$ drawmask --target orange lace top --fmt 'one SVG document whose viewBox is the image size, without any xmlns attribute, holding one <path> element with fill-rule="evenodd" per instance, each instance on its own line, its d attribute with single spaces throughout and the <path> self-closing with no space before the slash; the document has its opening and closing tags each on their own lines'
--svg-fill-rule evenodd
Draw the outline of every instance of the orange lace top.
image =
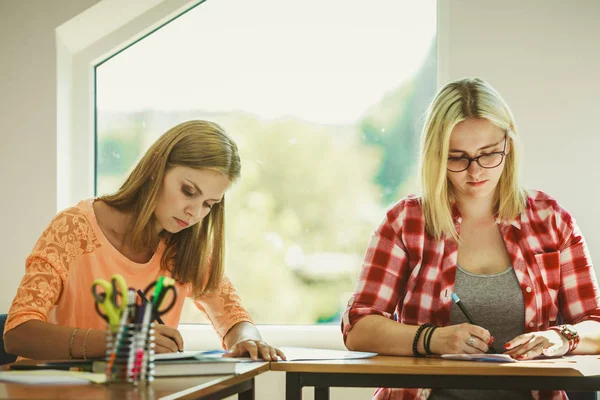
<svg viewBox="0 0 600 400">
<path fill-rule="evenodd" d="M 109 280 L 112 275 L 117 273 L 123 276 L 128 286 L 143 290 L 161 275 L 170 275 L 168 271 L 161 270 L 160 261 L 166 245 L 162 241 L 150 261 L 144 264 L 135 263 L 124 256 L 108 241 L 98 225 L 92 205 L 94 199 L 89 199 L 61 212 L 55 217 L 39 239 L 26 262 L 26 271 L 11 306 L 5 326 L 4 333 L 29 320 L 35 319 L 65 326 L 85 328 L 104 329 L 107 323 L 96 313 L 91 288 L 93 281 L 98 278 Z M 207 315 L 221 341 L 231 327 L 242 321 L 252 322 L 251 317 L 241 304 L 241 300 L 230 280 L 225 276 L 218 289 L 194 300 L 195 305 Z M 167 326 L 178 327 L 184 299 L 191 295 L 191 285 L 177 284 L 177 302 L 170 311 L 161 316 Z"/>
</svg>

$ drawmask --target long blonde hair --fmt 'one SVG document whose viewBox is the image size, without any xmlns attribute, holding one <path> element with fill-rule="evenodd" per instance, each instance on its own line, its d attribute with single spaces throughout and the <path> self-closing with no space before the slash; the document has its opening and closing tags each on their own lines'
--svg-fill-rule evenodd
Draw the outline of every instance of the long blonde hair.
<svg viewBox="0 0 600 400">
<path fill-rule="evenodd" d="M 510 220 L 517 217 L 526 205 L 526 193 L 520 183 L 519 164 L 521 148 L 514 119 L 508 105 L 491 85 L 479 78 L 464 78 L 447 84 L 439 91 L 428 110 L 422 134 L 420 162 L 420 171 L 423 194 L 422 204 L 427 232 L 435 238 L 440 239 L 446 234 L 459 241 L 459 236 L 454 225 L 452 213 L 452 205 L 453 199 L 452 188 L 447 176 L 447 163 L 450 136 L 455 126 L 462 121 L 473 118 L 486 119 L 505 131 L 507 135 L 507 146 L 508 152 L 504 159 L 505 165 L 495 195 L 495 209 L 498 217 L 502 220 Z"/>
<path fill-rule="evenodd" d="M 171 167 L 180 166 L 198 169 L 209 169 L 217 171 L 227 176 L 233 181 L 239 177 L 241 168 L 240 158 L 236 144 L 218 124 L 200 120 L 192 120 L 180 124 L 170 129 L 152 144 L 116 193 L 100 197 L 101 200 L 123 212 L 133 213 L 133 222 L 127 233 L 131 236 L 134 250 L 155 250 L 159 239 L 154 229 L 155 218 L 154 213 L 157 200 L 161 191 L 165 173 Z M 161 260 L 161 268 L 169 270 L 177 281 L 184 284 L 192 283 L 193 295 L 198 296 L 217 287 L 223 277 L 224 261 L 224 220 L 225 198 L 219 203 L 215 203 L 210 212 L 200 223 L 174 234 L 163 234 L 166 240 L 166 249 Z"/>
</svg>

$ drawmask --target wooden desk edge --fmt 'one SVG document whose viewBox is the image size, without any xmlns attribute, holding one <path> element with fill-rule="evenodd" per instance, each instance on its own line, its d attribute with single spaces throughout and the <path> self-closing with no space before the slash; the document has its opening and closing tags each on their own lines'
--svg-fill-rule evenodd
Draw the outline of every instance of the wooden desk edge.
<svg viewBox="0 0 600 400">
<path fill-rule="evenodd" d="M 221 381 L 215 384 L 214 381 L 207 382 L 163 397 L 167 399 L 195 399 L 215 393 L 226 388 L 248 380 L 264 372 L 268 372 L 270 369 L 270 362 L 261 362 L 260 364 L 254 363 L 248 365 L 248 370 L 236 375 L 227 375 L 223 376 Z M 155 380 L 162 379 L 170 379 L 168 378 L 158 378 Z"/>
<path fill-rule="evenodd" d="M 400 357 L 378 356 L 369 359 L 339 360 L 272 362 L 270 367 L 271 371 L 318 373 L 400 374 L 411 375 L 475 375 L 484 376 L 488 375 L 505 376 L 532 376 L 580 377 L 591 376 L 579 370 L 576 363 L 559 360 L 554 361 L 542 360 L 538 362 L 516 363 L 491 363 L 445 360 L 437 358 L 423 359 L 417 359 L 410 357 Z M 585 365 L 580 365 L 581 369 L 585 369 Z"/>
</svg>

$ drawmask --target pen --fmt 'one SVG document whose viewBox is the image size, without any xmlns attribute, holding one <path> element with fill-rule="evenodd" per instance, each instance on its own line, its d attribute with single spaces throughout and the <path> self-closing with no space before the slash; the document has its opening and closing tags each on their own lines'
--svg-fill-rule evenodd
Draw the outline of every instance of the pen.
<svg viewBox="0 0 600 400">
<path fill-rule="evenodd" d="M 452 293 L 451 297 L 455 304 L 458 306 L 469 322 L 469 323 L 473 325 L 477 325 L 473 318 L 470 314 L 466 308 L 462 303 L 456 293 Z M 492 353 L 496 353 L 496 350 L 493 345 L 488 345 L 489 349 Z"/>
<path fill-rule="evenodd" d="M 148 299 L 145 296 L 142 290 L 140 289 L 138 289 L 137 293 L 141 298 L 144 305 L 145 305 L 148 303 L 150 303 Z M 160 315 L 156 314 L 156 320 L 159 324 L 163 325 L 165 324 L 163 320 L 161 319 Z M 178 352 L 183 352 L 183 350 L 178 350 Z"/>
<path fill-rule="evenodd" d="M 144 305 L 150 301 L 145 297 L 145 296 L 142 290 L 140 289 L 138 289 L 137 293 L 141 298 Z M 164 321 L 161 319 L 160 315 L 157 314 L 156 317 L 156 321 L 160 324 L 164 325 Z"/>
</svg>

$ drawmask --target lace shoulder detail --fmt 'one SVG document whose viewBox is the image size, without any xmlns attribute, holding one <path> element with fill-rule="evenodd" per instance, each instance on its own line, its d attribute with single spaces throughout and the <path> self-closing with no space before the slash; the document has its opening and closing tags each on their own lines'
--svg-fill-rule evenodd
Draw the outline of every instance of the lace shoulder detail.
<svg viewBox="0 0 600 400">
<path fill-rule="evenodd" d="M 40 260 L 36 260 L 28 265 L 27 272 L 23 278 L 10 308 L 4 330 L 6 332 L 25 322 L 35 319 L 35 320 L 48 321 L 48 316 L 50 311 L 58 302 L 64 286 L 63 281 L 55 269 Z"/>
<path fill-rule="evenodd" d="M 25 322 L 34 319 L 47 321 L 50 312 L 59 301 L 67 281 L 72 263 L 80 256 L 93 251 L 101 245 L 89 221 L 80 208 L 72 207 L 61 212 L 54 218 L 38 240 L 26 262 L 26 270 L 8 314 L 4 333 Z"/>
<path fill-rule="evenodd" d="M 63 281 L 67 279 L 69 270 L 72 262 L 78 257 L 84 254 L 93 252 L 96 248 L 100 247 L 100 243 L 87 217 L 79 207 L 71 207 L 57 214 L 38 240 L 32 252 L 27 260 L 27 267 L 35 260 L 40 259 L 46 261 L 57 271 Z"/>
</svg>

